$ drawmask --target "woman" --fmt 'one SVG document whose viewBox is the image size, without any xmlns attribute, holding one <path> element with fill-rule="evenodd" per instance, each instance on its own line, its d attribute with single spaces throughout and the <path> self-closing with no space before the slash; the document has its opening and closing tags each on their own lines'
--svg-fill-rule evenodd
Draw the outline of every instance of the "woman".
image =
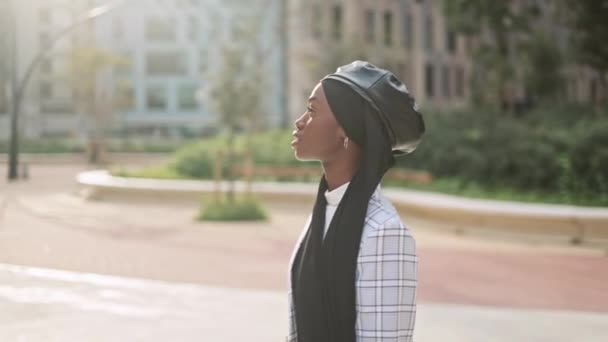
<svg viewBox="0 0 608 342">
<path fill-rule="evenodd" d="M 394 165 L 394 156 L 413 152 L 425 130 L 423 120 L 405 86 L 391 73 L 366 62 L 356 61 L 337 69 L 336 73 L 326 76 L 314 89 L 310 97 L 307 110 L 296 122 L 292 145 L 296 158 L 303 161 L 320 160 L 324 170 L 311 217 L 296 246 L 290 265 L 290 306 L 291 312 L 289 341 L 315 342 L 412 341 L 416 304 L 415 306 L 417 260 L 415 252 L 415 242 L 409 231 L 402 223 L 395 209 L 382 195 L 378 186 L 386 171 Z"/>
</svg>

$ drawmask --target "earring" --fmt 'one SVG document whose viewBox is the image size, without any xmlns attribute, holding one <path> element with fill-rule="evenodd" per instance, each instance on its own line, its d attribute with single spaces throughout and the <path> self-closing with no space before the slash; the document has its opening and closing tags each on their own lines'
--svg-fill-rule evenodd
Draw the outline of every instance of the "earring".
<svg viewBox="0 0 608 342">
<path fill-rule="evenodd" d="M 347 150 L 348 148 L 349 139 L 347 136 L 344 140 L 344 149 Z"/>
</svg>

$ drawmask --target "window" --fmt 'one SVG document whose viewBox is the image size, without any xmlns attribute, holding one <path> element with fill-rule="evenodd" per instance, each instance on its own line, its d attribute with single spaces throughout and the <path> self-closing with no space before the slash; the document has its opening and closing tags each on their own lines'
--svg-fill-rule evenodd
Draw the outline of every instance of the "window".
<svg viewBox="0 0 608 342">
<path fill-rule="evenodd" d="M 426 93 L 427 97 L 433 97 L 434 95 L 434 69 L 433 65 L 429 64 L 428 63 L 425 67 L 425 85 Z"/>
<path fill-rule="evenodd" d="M 176 38 L 175 21 L 171 19 L 167 18 L 149 18 L 146 20 L 145 35 L 147 40 L 156 41 L 174 41 Z"/>
<path fill-rule="evenodd" d="M 404 11 L 402 25 L 402 42 L 403 46 L 408 48 L 410 50 L 413 46 L 413 19 L 411 13 L 408 11 Z"/>
<path fill-rule="evenodd" d="M 446 47 L 449 53 L 453 54 L 456 52 L 457 46 L 456 36 L 455 32 L 451 30 L 447 30 L 446 35 L 446 42 L 447 46 Z"/>
<path fill-rule="evenodd" d="M 41 8 L 39 12 L 39 20 L 41 25 L 47 25 L 51 24 L 51 10 L 48 8 Z"/>
<path fill-rule="evenodd" d="M 397 63 L 396 71 L 396 75 L 401 81 L 405 83 L 405 75 L 406 73 L 405 68 L 405 64 L 403 63 Z"/>
<path fill-rule="evenodd" d="M 62 100 L 58 101 L 54 101 L 42 103 L 40 106 L 40 113 L 59 114 L 66 114 L 73 113 L 74 109 L 72 105 L 69 101 Z"/>
<path fill-rule="evenodd" d="M 464 70 L 461 66 L 455 68 L 455 83 L 456 87 L 455 91 L 455 95 L 459 97 L 463 97 L 464 95 L 464 82 L 465 84 L 464 75 Z"/>
<path fill-rule="evenodd" d="M 167 91 L 166 87 L 162 86 L 149 86 L 147 89 L 147 108 L 151 110 L 161 111 L 165 111 L 167 106 Z"/>
<path fill-rule="evenodd" d="M 246 25 L 240 24 L 234 24 L 229 30 L 230 34 L 229 35 L 230 39 L 231 39 L 236 42 L 241 41 L 243 41 L 248 39 L 248 29 Z"/>
<path fill-rule="evenodd" d="M 425 25 L 423 30 L 424 34 L 425 47 L 427 51 L 432 51 L 434 46 L 434 33 L 433 20 L 431 15 L 427 15 L 424 21 Z"/>
<path fill-rule="evenodd" d="M 43 100 L 47 100 L 53 97 L 53 89 L 52 85 L 48 82 L 47 82 L 44 81 L 40 83 L 40 98 Z"/>
<path fill-rule="evenodd" d="M 342 8 L 340 5 L 335 5 L 333 9 L 333 35 L 335 40 L 341 40 L 342 36 L 343 17 Z"/>
<path fill-rule="evenodd" d="M 442 74 L 441 78 L 442 86 L 442 96 L 446 98 L 448 98 L 451 96 L 450 91 L 450 71 L 448 67 L 443 65 L 442 70 Z"/>
<path fill-rule="evenodd" d="M 186 65 L 185 54 L 181 52 L 155 52 L 153 53 L 148 53 L 147 57 L 146 66 L 147 66 L 146 71 L 151 75 L 172 75 L 185 73 L 186 69 Z"/>
<path fill-rule="evenodd" d="M 188 25 L 187 29 L 188 35 L 188 39 L 193 42 L 198 40 L 199 25 L 198 21 L 194 18 L 190 17 L 188 21 Z"/>
<path fill-rule="evenodd" d="M 134 96 L 134 91 L 132 82 L 128 80 L 119 80 L 116 82 L 115 93 L 114 98 L 115 104 L 119 109 L 127 111 L 128 110 L 132 110 L 135 106 Z"/>
<path fill-rule="evenodd" d="M 8 112 L 8 103 L 7 98 L 3 92 L 1 95 L 0 93 L 0 115 L 5 114 Z M 0 80 L 0 84 L 3 84 L 1 78 Z"/>
<path fill-rule="evenodd" d="M 368 9 L 365 14 L 366 28 L 366 38 L 367 42 L 371 43 L 375 42 L 375 25 L 376 27 L 375 20 L 375 11 L 370 9 Z"/>
<path fill-rule="evenodd" d="M 40 69 L 42 73 L 47 73 L 45 74 L 52 73 L 53 69 L 52 67 L 53 67 L 52 61 L 48 58 L 44 58 L 41 63 L 40 65 Z"/>
<path fill-rule="evenodd" d="M 208 53 L 206 49 L 200 49 L 199 52 L 198 60 L 199 64 L 199 72 L 203 73 L 204 72 L 208 69 Z"/>
<path fill-rule="evenodd" d="M 313 38 L 321 38 L 322 34 L 322 11 L 320 3 L 316 3 L 312 5 L 311 14 L 311 26 L 312 34 Z"/>
<path fill-rule="evenodd" d="M 113 20 L 112 27 L 114 39 L 123 39 L 125 34 L 122 22 L 117 18 L 116 18 Z"/>
<path fill-rule="evenodd" d="M 393 63 L 389 61 L 385 61 L 382 67 L 387 70 L 393 73 L 394 73 L 394 70 Z"/>
<path fill-rule="evenodd" d="M 50 34 L 47 32 L 41 32 L 39 38 L 40 36 L 40 45 L 43 47 L 49 47 L 51 43 L 51 41 Z"/>
<path fill-rule="evenodd" d="M 198 109 L 198 103 L 196 99 L 196 94 L 198 90 L 199 86 L 192 84 L 183 84 L 178 87 L 178 93 L 179 109 L 185 111 L 194 111 Z"/>
<path fill-rule="evenodd" d="M 189 6 L 188 1 L 184 0 L 177 0 L 176 2 L 177 6 L 182 7 L 188 8 L 186 7 Z"/>
<path fill-rule="evenodd" d="M 468 37 L 464 39 L 465 45 L 466 53 L 470 55 L 473 53 L 473 42 L 471 38 L 469 37 Z"/>
<path fill-rule="evenodd" d="M 130 52 L 122 52 L 124 53 L 120 54 L 118 63 L 116 64 L 114 68 L 115 72 L 116 73 L 123 77 L 128 77 L 132 75 L 133 71 L 133 66 L 132 53 Z"/>
<path fill-rule="evenodd" d="M 385 45 L 390 46 L 393 44 L 393 16 L 391 12 L 387 10 L 384 14 L 384 41 Z"/>
</svg>

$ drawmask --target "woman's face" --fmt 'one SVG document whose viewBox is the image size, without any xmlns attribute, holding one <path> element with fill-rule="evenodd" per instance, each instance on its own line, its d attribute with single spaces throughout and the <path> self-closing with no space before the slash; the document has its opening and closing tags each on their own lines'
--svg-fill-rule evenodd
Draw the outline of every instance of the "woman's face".
<svg viewBox="0 0 608 342">
<path fill-rule="evenodd" d="M 316 160 L 326 162 L 333 160 L 344 150 L 344 133 L 331 110 L 320 82 L 313 90 L 308 102 L 306 112 L 299 117 L 295 123 L 296 129 L 293 133 L 294 139 L 291 145 L 298 160 L 305 161 Z"/>
</svg>

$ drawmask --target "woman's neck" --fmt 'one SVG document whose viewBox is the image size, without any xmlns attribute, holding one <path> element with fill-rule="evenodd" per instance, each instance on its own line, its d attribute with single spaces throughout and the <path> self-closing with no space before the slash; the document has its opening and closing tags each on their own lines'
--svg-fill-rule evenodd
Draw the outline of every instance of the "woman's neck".
<svg viewBox="0 0 608 342">
<path fill-rule="evenodd" d="M 351 181 L 355 174 L 359 166 L 358 159 L 350 159 L 338 160 L 330 162 L 323 162 L 322 166 L 324 170 L 325 178 L 328 186 L 328 190 L 331 191 Z"/>
</svg>

